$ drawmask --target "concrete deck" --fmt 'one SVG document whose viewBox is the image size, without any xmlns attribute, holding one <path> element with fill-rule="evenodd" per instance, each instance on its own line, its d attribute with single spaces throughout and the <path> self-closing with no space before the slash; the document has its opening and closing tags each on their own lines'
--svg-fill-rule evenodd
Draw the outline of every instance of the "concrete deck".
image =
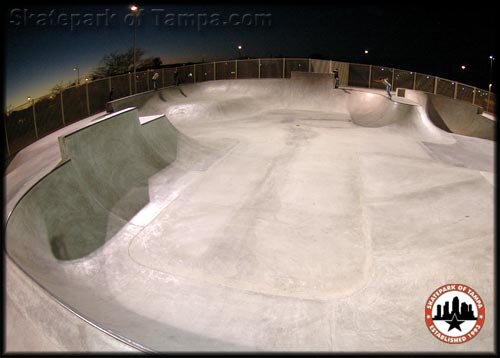
<svg viewBox="0 0 500 358">
<path fill-rule="evenodd" d="M 10 215 L 6 231 L 9 330 L 7 346 L 12 351 L 27 349 L 26 338 L 19 338 L 29 325 L 39 338 L 29 349 L 41 350 L 246 351 L 464 351 L 489 352 L 493 351 L 494 317 L 493 257 L 494 237 L 494 141 L 451 134 L 434 126 L 423 107 L 410 100 L 394 97 L 393 102 L 377 91 L 332 88 L 328 77 L 305 75 L 286 80 L 236 80 L 206 82 L 161 90 L 128 108 L 125 100 L 120 111 L 97 120 L 78 123 L 34 144 L 16 157 L 7 171 L 7 211 Z M 436 287 L 451 282 L 464 282 L 477 290 L 485 302 L 487 315 L 484 328 L 476 338 L 464 345 L 442 344 L 429 333 L 423 317 L 425 301 Z M 34 293 L 20 300 L 21 293 L 27 284 Z M 42 309 L 61 301 L 59 309 Z"/>
</svg>

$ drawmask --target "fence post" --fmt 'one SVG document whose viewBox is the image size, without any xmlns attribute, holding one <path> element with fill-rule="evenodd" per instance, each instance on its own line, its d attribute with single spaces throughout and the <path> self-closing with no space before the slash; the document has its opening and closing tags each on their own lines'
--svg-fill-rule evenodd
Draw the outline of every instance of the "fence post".
<svg viewBox="0 0 500 358">
<path fill-rule="evenodd" d="M 454 97 L 452 98 L 456 99 L 457 97 L 458 86 L 458 82 L 455 82 L 454 95 Z"/>
<path fill-rule="evenodd" d="M 285 58 L 283 58 L 282 65 L 282 71 L 283 69 L 282 74 L 282 78 L 285 78 Z"/>
<path fill-rule="evenodd" d="M 128 75 L 129 81 L 129 95 L 132 95 L 132 83 L 131 74 L 129 71 Z"/>
<path fill-rule="evenodd" d="M 372 72 L 372 65 L 369 65 L 369 75 L 368 84 L 368 88 L 371 88 L 371 84 Z"/>
<path fill-rule="evenodd" d="M 311 60 L 309 57 L 308 62 L 308 72 L 311 72 Z"/>
<path fill-rule="evenodd" d="M 216 80 L 216 62 L 213 62 L 213 80 Z"/>
<path fill-rule="evenodd" d="M 329 60 L 329 72 L 331 75 L 332 71 L 332 67 L 333 63 L 332 60 Z"/>
<path fill-rule="evenodd" d="M 162 68 L 161 71 L 162 89 L 163 88 L 165 87 L 164 83 L 164 79 L 165 75 L 164 68 Z"/>
<path fill-rule="evenodd" d="M 110 92 L 112 88 L 111 81 L 111 77 L 108 77 L 108 84 L 109 92 Z"/>
<path fill-rule="evenodd" d="M 33 114 L 34 126 L 36 139 L 38 139 L 38 132 L 36 120 L 35 102 L 35 100 L 32 100 L 32 106 Z"/>
<path fill-rule="evenodd" d="M 347 63 L 346 68 L 346 74 L 345 72 L 346 76 L 345 81 L 345 86 L 348 86 L 349 84 L 349 77 L 350 67 L 350 63 Z"/>
<path fill-rule="evenodd" d="M 475 104 L 475 100 L 477 89 L 475 86 L 473 89 L 473 95 L 472 104 Z"/>
<path fill-rule="evenodd" d="M 63 96 L 63 92 L 65 91 L 61 91 L 60 94 L 60 98 L 61 110 L 63 126 L 66 126 L 65 121 L 64 111 Z"/>
<path fill-rule="evenodd" d="M 8 116 L 5 116 L 5 121 L 4 119 L 3 123 L 5 134 L 6 145 L 7 151 L 7 155 L 10 156 L 10 148 L 8 139 L 7 126 L 6 117 Z"/>
<path fill-rule="evenodd" d="M 394 86 L 395 71 L 395 70 L 396 69 L 392 68 L 392 79 L 391 84 L 393 88 Z"/>
<path fill-rule="evenodd" d="M 86 101 L 88 113 L 89 117 L 91 113 L 90 110 L 89 99 L 88 82 L 86 84 Z"/>
<path fill-rule="evenodd" d="M 235 60 L 235 79 L 238 79 L 238 60 Z"/>
<path fill-rule="evenodd" d="M 194 64 L 193 67 L 193 82 L 196 83 L 196 64 Z"/>
<path fill-rule="evenodd" d="M 261 76 L 261 60 L 259 57 L 258 62 L 258 77 L 260 80 Z"/>
<path fill-rule="evenodd" d="M 416 88 L 416 77 L 417 73 L 415 72 L 414 71 L 413 86 L 413 90 L 417 89 Z"/>
<path fill-rule="evenodd" d="M 434 83 L 434 89 L 433 93 L 436 94 L 437 94 L 438 82 L 438 78 L 436 75 Z"/>
<path fill-rule="evenodd" d="M 490 103 L 491 95 L 491 85 L 489 85 L 488 95 L 487 100 L 486 112 L 489 112 Z"/>
<path fill-rule="evenodd" d="M 147 88 L 148 92 L 150 90 L 149 77 L 150 79 L 149 70 L 148 68 L 145 72 L 146 76 Z"/>
</svg>

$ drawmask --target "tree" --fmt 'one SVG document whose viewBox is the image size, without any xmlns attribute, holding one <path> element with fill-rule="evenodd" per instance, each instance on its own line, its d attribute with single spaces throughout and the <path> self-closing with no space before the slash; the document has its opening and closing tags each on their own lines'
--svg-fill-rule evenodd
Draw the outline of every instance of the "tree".
<svg viewBox="0 0 500 358">
<path fill-rule="evenodd" d="M 97 78 L 101 78 L 119 74 L 133 70 L 134 54 L 133 48 L 123 53 L 115 52 L 109 53 L 111 54 L 104 55 L 98 67 L 92 71 L 91 75 L 94 79 Z M 139 62 L 142 56 L 143 56 L 143 52 L 140 48 L 136 48 L 136 62 Z"/>
<path fill-rule="evenodd" d="M 98 78 L 107 77 L 111 76 L 116 75 L 134 70 L 134 49 L 132 48 L 127 51 L 122 53 L 117 52 L 113 52 L 104 56 L 101 61 L 99 66 L 92 72 L 91 76 L 94 78 Z M 136 60 L 136 65 L 140 63 L 143 55 L 144 57 L 144 52 L 141 48 L 136 48 L 135 52 Z"/>
<path fill-rule="evenodd" d="M 132 48 L 123 53 L 117 52 L 113 52 L 104 56 L 103 57 L 98 67 L 91 72 L 91 77 L 95 79 L 117 75 L 133 71 L 134 55 L 134 50 Z M 158 58 L 143 58 L 145 51 L 139 48 L 136 48 L 136 68 L 139 69 L 148 64 L 152 66 L 155 60 L 161 64 L 161 60 Z"/>
<path fill-rule="evenodd" d="M 162 65 L 162 61 L 159 57 L 155 57 L 153 58 L 148 58 L 142 61 L 140 65 L 137 69 L 140 70 L 145 70 L 149 68 L 157 68 L 161 66 Z"/>
<path fill-rule="evenodd" d="M 66 83 L 62 82 L 60 82 L 51 88 L 49 96 L 53 96 L 54 97 L 56 96 L 67 88 L 72 86 L 76 84 L 76 81 L 70 81 Z"/>
</svg>

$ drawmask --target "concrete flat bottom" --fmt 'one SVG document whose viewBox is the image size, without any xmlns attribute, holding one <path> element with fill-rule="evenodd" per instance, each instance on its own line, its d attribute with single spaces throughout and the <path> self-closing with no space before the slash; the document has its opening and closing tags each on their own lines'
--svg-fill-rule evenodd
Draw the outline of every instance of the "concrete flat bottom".
<svg viewBox="0 0 500 358">
<path fill-rule="evenodd" d="M 142 116 L 162 112 L 182 134 L 175 161 L 147 178 L 147 202 L 114 231 L 104 244 L 87 256 L 67 261 L 44 261 L 46 272 L 26 270 L 45 288 L 92 322 L 117 335 L 156 351 L 187 350 L 303 350 L 326 351 L 491 351 L 493 347 L 493 312 L 494 187 L 483 173 L 492 173 L 493 143 L 477 139 L 475 151 L 466 148 L 451 134 L 431 137 L 393 125 L 368 128 L 357 124 L 343 111 L 264 107 L 265 99 L 252 97 L 217 102 L 218 95 L 191 92 L 189 85 L 183 90 L 188 97 L 179 98 L 172 89 L 165 104 L 155 97 L 138 110 Z M 466 345 L 446 345 L 433 338 L 425 325 L 423 313 L 426 300 L 434 289 L 451 281 L 467 283 L 481 293 L 489 316 L 480 335 Z M 112 217 L 123 212 L 123 202 L 135 196 L 133 187 L 109 208 L 108 234 L 111 230 Z M 461 154 L 459 166 L 449 158 L 452 144 Z M 222 115 L 205 110 L 213 106 L 225 109 Z"/>
</svg>

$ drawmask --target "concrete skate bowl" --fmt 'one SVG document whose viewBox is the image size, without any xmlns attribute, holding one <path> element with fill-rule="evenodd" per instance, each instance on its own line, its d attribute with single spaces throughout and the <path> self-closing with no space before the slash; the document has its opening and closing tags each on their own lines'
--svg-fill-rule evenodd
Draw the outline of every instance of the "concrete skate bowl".
<svg viewBox="0 0 500 358">
<path fill-rule="evenodd" d="M 6 253 L 30 276 L 66 307 L 111 335 L 143 351 L 204 350 L 362 350 L 451 349 L 416 328 L 417 341 L 401 341 L 400 331 L 382 336 L 373 333 L 397 327 L 401 322 L 389 318 L 389 309 L 401 310 L 409 320 L 419 319 L 423 301 L 433 289 L 451 276 L 475 283 L 487 304 L 493 301 L 489 255 L 493 244 L 493 187 L 484 176 L 493 155 L 491 144 L 477 139 L 481 154 L 463 148 L 453 164 L 439 152 L 457 143 L 457 137 L 433 126 L 421 106 L 389 100 L 383 95 L 350 89 L 332 89 L 331 77 L 306 74 L 291 79 L 214 81 L 171 88 L 130 99 L 137 108 L 128 108 L 126 99 L 115 104 L 116 113 L 59 138 L 62 162 L 26 192 L 10 214 L 6 228 Z M 428 261 L 440 248 L 464 248 L 461 270 L 448 259 Z M 484 333 L 473 342 L 481 349 L 492 346 L 492 335 Z M 478 170 L 470 165 L 479 154 L 488 164 Z M 396 303 L 385 293 L 397 289 L 405 299 Z M 408 234 L 409 222 L 414 230 Z M 366 319 L 373 323 L 363 326 Z"/>
<path fill-rule="evenodd" d="M 482 108 L 464 101 L 458 101 L 448 97 L 419 91 L 405 90 L 405 97 L 418 103 L 425 109 L 427 114 L 436 126 L 446 131 L 466 136 L 481 138 L 491 140 L 495 140 L 495 121 L 482 115 Z"/>
</svg>

